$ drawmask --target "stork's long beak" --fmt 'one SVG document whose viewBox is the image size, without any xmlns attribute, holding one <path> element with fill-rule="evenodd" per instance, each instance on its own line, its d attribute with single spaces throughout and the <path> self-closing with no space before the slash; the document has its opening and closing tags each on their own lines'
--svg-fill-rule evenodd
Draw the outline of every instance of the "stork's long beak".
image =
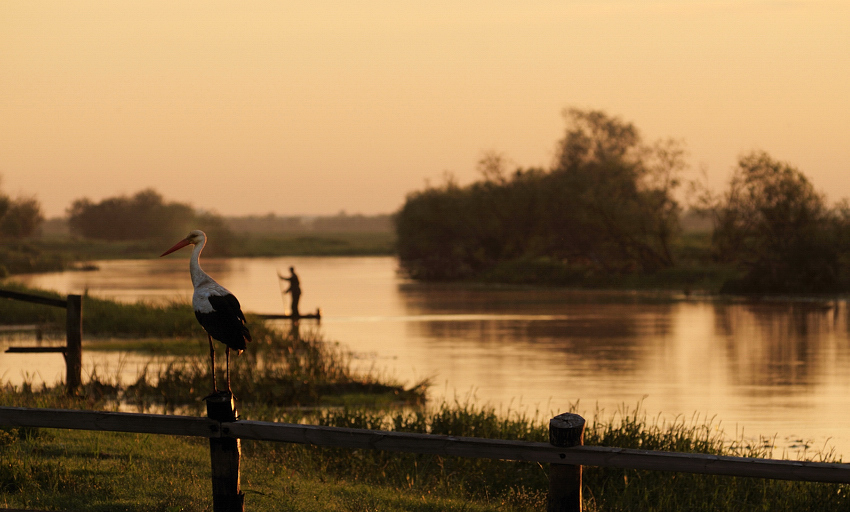
<svg viewBox="0 0 850 512">
<path fill-rule="evenodd" d="M 183 239 L 172 247 L 159 256 L 162 257 L 171 253 L 190 244 L 190 243 L 187 239 Z"/>
</svg>

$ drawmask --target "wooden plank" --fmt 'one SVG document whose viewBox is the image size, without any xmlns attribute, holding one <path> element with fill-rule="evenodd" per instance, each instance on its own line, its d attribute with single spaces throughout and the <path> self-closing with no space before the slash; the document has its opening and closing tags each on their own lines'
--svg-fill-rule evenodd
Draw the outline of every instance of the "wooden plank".
<svg viewBox="0 0 850 512">
<path fill-rule="evenodd" d="M 834 483 L 850 483 L 850 464 L 828 463 L 721 456 L 673 452 L 651 451 L 595 446 L 583 446 L 569 449 L 564 455 L 564 460 L 584 465 L 630 469 L 655 470 L 731 476 L 751 477 L 786 480 Z"/>
<path fill-rule="evenodd" d="M 0 332 L 18 332 L 37 331 L 42 329 L 39 325 L 31 324 L 25 324 L 23 325 L 0 325 Z"/>
<path fill-rule="evenodd" d="M 321 319 L 321 314 L 315 313 L 317 314 L 308 313 L 295 316 L 288 314 L 257 314 L 253 315 L 263 319 Z"/>
<path fill-rule="evenodd" d="M 54 352 L 65 353 L 67 349 L 65 346 L 52 346 L 50 347 L 8 347 L 6 351 L 8 353 L 47 353 Z"/>
<path fill-rule="evenodd" d="M 253 421 L 238 421 L 233 423 L 222 424 L 222 436 L 248 439 L 360 449 L 374 449 L 450 456 L 473 457 L 527 461 L 561 462 L 554 448 L 546 443 L 530 443 L 518 441 L 495 440 L 480 438 L 459 437 L 384 431 Z"/>
<path fill-rule="evenodd" d="M 67 301 L 65 300 L 51 298 L 17 292 L 6 290 L 0 290 L 0 297 L 40 304 L 57 307 L 66 308 L 67 306 Z"/>
<path fill-rule="evenodd" d="M 721 456 L 589 446 L 562 448 L 543 443 L 432 435 L 252 421 L 240 421 L 222 424 L 222 436 L 248 439 L 296 443 L 359 449 L 372 449 L 440 455 L 550 463 L 653 470 L 804 481 L 839 483 L 850 483 L 850 464 L 840 464 Z"/>
<path fill-rule="evenodd" d="M 75 410 L 4 407 L 0 407 L 0 425 L 18 427 L 64 428 L 71 429 L 159 434 L 202 437 L 219 437 L 220 423 L 214 420 L 196 417 Z"/>
<path fill-rule="evenodd" d="M 749 458 L 590 446 L 560 448 L 544 443 L 433 435 L 254 421 L 219 422 L 208 418 L 71 410 L 0 407 L 0 425 L 130 432 L 205 437 L 223 437 L 361 449 L 370 449 L 452 456 L 635 469 L 834 483 L 850 483 L 850 464 L 844 464 Z"/>
</svg>

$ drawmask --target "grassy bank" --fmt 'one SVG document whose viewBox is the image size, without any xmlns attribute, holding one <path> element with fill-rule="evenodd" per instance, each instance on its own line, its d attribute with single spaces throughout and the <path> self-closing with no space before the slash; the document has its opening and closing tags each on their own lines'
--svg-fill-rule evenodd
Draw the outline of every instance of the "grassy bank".
<svg viewBox="0 0 850 512">
<path fill-rule="evenodd" d="M 147 367 L 133 384 L 124 385 L 116 378 L 96 371 L 85 380 L 81 394 L 90 400 L 105 399 L 132 403 L 140 406 L 161 405 L 168 407 L 198 405 L 198 399 L 212 391 L 207 336 L 196 320 L 189 304 L 178 302 L 154 305 L 143 303 L 125 304 L 87 296 L 84 300 L 83 330 L 85 334 L 83 350 L 113 350 L 143 352 L 154 356 L 175 355 L 169 364 Z M 254 316 L 248 315 L 248 323 L 254 340 L 242 355 L 232 357 L 231 372 L 235 393 L 244 403 L 259 403 L 281 406 L 358 403 L 418 403 L 424 400 L 427 381 L 415 383 L 409 387 L 371 375 L 360 375 L 351 370 L 348 353 L 341 345 L 326 340 L 311 330 L 280 332 Z M 38 324 L 64 333 L 65 310 L 5 299 L 0 314 L 0 324 Z M 215 341 L 219 384 L 224 385 L 224 345 Z M 18 286 L 5 286 L 21 292 L 56 298 L 58 294 Z"/>
<path fill-rule="evenodd" d="M 0 277 L 11 274 L 53 271 L 85 266 L 89 261 L 113 259 L 145 259 L 157 256 L 175 241 L 138 241 L 110 242 L 59 235 L 52 235 L 11 242 L 0 242 Z M 210 256 L 247 257 L 304 256 L 358 256 L 394 254 L 396 236 L 391 232 L 325 232 L 316 234 L 304 233 L 259 235 L 255 234 L 236 236 L 224 246 L 216 246 L 213 240 L 205 253 Z"/>
<path fill-rule="evenodd" d="M 243 444 L 242 483 L 248 510 L 339 511 L 405 510 L 418 511 L 520 511 L 545 510 L 549 468 L 536 464 L 317 447 L 248 441 Z M 0 499 L 6 506 L 36 509 L 111 511 L 210 511 L 210 472 L 207 440 L 161 436 L 38 429 L 0 430 Z M 650 510 L 659 511 L 848 510 L 848 486 L 658 472 L 585 468 L 585 510 L 592 511 Z M 246 419 L 294 421 L 325 425 L 372 428 L 451 435 L 544 441 L 547 434 L 546 426 L 520 414 L 497 415 L 493 410 L 458 403 L 429 409 L 333 409 L 309 413 L 277 408 L 246 408 L 241 412 Z M 638 409 L 606 416 L 599 412 L 588 422 L 585 444 L 762 457 L 773 455 L 762 443 L 750 445 L 741 440 L 729 440 L 710 423 L 679 421 L 667 424 L 650 421 Z M 57 393 L 26 394 L 6 388 L 0 395 L 2 405 L 53 407 L 80 406 Z"/>
<path fill-rule="evenodd" d="M 245 442 L 242 480 L 250 510 L 411 510 L 520 511 L 544 509 L 548 482 L 547 467 L 534 464 L 255 442 Z M 243 355 L 234 359 L 234 387 L 244 419 L 544 442 L 548 432 L 545 422 L 518 413 L 497 414 L 493 409 L 469 404 L 443 404 L 432 408 L 423 404 L 425 382 L 408 388 L 351 372 L 344 349 L 311 333 L 281 333 L 249 317 L 255 341 Z M 190 511 L 210 509 L 210 474 L 207 442 L 202 439 L 41 429 L 0 429 L 0 500 L 8 507 L 63 510 Z M 114 374 L 88 375 L 78 397 L 66 397 L 62 386 L 36 389 L 35 385 L 0 385 L 0 405 L 113 410 L 119 402 L 201 415 L 199 399 L 210 391 L 205 336 L 196 323 L 188 304 L 126 305 L 87 297 L 85 304 L 86 350 L 125 348 L 146 353 L 179 355 L 172 364 L 145 371 L 133 385 L 122 386 Z M 587 511 L 666 510 L 847 510 L 850 506 L 847 486 L 655 472 L 585 468 L 585 504 Z M 639 409 L 589 416 L 585 444 L 754 457 L 776 457 L 766 443 L 727 438 L 715 424 L 682 419 L 669 423 L 648 420 Z M 24 323 L 53 322 L 61 325 L 62 311 L 10 301 L 0 311 L 0 322 Z M 830 454 L 814 454 L 816 460 L 834 461 Z"/>
<path fill-rule="evenodd" d="M 488 269 L 465 279 L 478 283 L 588 288 L 595 289 L 672 289 L 690 291 L 718 292 L 725 282 L 739 277 L 732 267 L 711 263 L 709 237 L 706 233 L 692 233 L 678 239 L 674 247 L 676 266 L 655 273 L 613 274 L 609 272 L 592 272 L 583 267 L 576 267 L 562 261 L 544 257 L 523 258 L 499 262 Z M 67 235 L 51 235 L 22 242 L 0 243 L 0 276 L 18 273 L 51 271 L 84 267 L 91 261 L 113 259 L 147 259 L 157 256 L 174 241 L 144 241 L 108 242 L 75 238 Z M 392 232 L 306 232 L 298 233 L 247 234 L 235 236 L 223 245 L 216 245 L 214 239 L 205 251 L 205 255 L 223 257 L 332 256 L 396 255 L 396 235 Z"/>
<path fill-rule="evenodd" d="M 391 232 L 362 233 L 354 232 L 335 233 L 278 235 L 270 236 L 248 236 L 240 237 L 239 242 L 236 246 L 229 248 L 229 255 L 236 256 L 258 257 L 293 256 L 352 256 L 391 255 L 395 253 L 395 234 Z"/>
</svg>

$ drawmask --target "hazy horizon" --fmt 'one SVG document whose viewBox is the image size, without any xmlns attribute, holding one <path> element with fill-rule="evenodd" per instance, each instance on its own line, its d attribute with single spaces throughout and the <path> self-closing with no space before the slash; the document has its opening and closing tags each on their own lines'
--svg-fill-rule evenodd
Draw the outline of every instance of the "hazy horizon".
<svg viewBox="0 0 850 512">
<path fill-rule="evenodd" d="M 37 1 L 0 3 L 0 186 L 5 193 L 37 197 L 47 217 L 61 216 L 73 200 L 85 197 L 96 201 L 153 187 L 167 199 L 228 216 L 281 215 L 383 214 L 397 211 L 408 194 L 451 173 L 462 185 L 477 179 L 476 163 L 485 151 L 500 151 L 518 167 L 549 167 L 564 129 L 563 108 L 599 109 L 637 125 L 647 142 L 662 138 L 682 139 L 687 144 L 692 179 L 704 169 L 712 186 L 724 186 L 739 154 L 759 149 L 800 169 L 831 201 L 850 196 L 850 147 L 845 140 L 850 128 L 850 4 L 836 0 L 652 1 L 622 0 L 515 3 L 504 0 L 413 5 L 382 0 L 351 4 L 332 0 L 307 3 L 259 1 L 247 5 L 212 1 L 122 3 L 97 0 L 74 2 Z"/>
</svg>

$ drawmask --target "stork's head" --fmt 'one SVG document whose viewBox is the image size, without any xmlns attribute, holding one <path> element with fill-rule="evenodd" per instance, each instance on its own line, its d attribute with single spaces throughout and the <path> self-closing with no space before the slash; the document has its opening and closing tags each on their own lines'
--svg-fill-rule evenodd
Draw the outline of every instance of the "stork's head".
<svg viewBox="0 0 850 512">
<path fill-rule="evenodd" d="M 205 233 L 200 230 L 192 230 L 188 236 L 180 241 L 161 255 L 161 257 L 169 254 L 175 251 L 188 245 L 193 245 L 202 244 L 205 240 Z"/>
</svg>

